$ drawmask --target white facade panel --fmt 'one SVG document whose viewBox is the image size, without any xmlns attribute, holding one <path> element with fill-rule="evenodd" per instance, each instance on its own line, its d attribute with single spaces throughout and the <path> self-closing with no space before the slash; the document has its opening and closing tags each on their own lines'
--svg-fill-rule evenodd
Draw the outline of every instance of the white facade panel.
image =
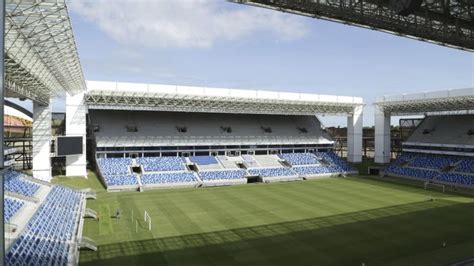
<svg viewBox="0 0 474 266">
<path fill-rule="evenodd" d="M 176 86 L 174 85 L 164 85 L 150 84 L 148 87 L 148 92 L 150 93 L 169 94 L 176 94 Z"/>
<path fill-rule="evenodd" d="M 45 106 L 34 102 L 33 105 L 33 128 L 32 132 L 33 146 L 33 177 L 45 181 L 50 182 L 52 178 L 51 167 L 51 159 L 50 155 L 51 147 L 51 134 L 52 136 L 51 127 L 52 120 L 51 111 L 51 104 Z"/>
<path fill-rule="evenodd" d="M 257 91 L 257 97 L 255 98 L 262 99 L 279 99 L 279 92 L 269 91 Z"/>
<path fill-rule="evenodd" d="M 128 92 L 138 93 L 139 92 L 146 93 L 148 90 L 148 85 L 143 83 L 117 83 L 117 91 Z"/>
<path fill-rule="evenodd" d="M 322 102 L 336 102 L 337 104 L 338 100 L 338 96 L 328 95 L 319 95 L 319 100 Z"/>
<path fill-rule="evenodd" d="M 84 101 L 84 93 L 79 93 L 75 95 L 66 94 L 66 136 L 81 136 L 83 141 L 82 146 L 83 153 L 80 155 L 71 155 L 66 157 L 66 176 L 76 176 L 87 177 L 87 173 L 86 166 L 87 168 L 86 153 L 86 107 Z"/>
<path fill-rule="evenodd" d="M 250 98 L 254 99 L 257 98 L 257 91 L 253 90 L 246 90 L 236 89 L 233 89 L 229 90 L 229 96 L 232 97 L 246 98 Z"/>
<path fill-rule="evenodd" d="M 215 96 L 228 97 L 229 95 L 229 89 L 219 88 L 204 88 L 204 92 L 206 96 Z"/>
<path fill-rule="evenodd" d="M 180 94 L 197 95 L 204 96 L 204 88 L 202 87 L 183 86 L 177 86 L 176 91 L 179 95 Z"/>
</svg>

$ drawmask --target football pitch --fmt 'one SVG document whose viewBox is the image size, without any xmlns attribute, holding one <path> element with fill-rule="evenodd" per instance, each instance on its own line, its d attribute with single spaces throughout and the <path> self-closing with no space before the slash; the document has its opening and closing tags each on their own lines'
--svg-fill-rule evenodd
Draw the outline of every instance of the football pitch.
<svg viewBox="0 0 474 266">
<path fill-rule="evenodd" d="M 334 178 L 288 183 L 264 184 L 254 184 L 226 187 L 190 189 L 156 190 L 139 193 L 135 192 L 110 193 L 99 191 L 97 200 L 89 200 L 87 206 L 97 211 L 100 217 L 99 221 L 86 218 L 83 235 L 94 239 L 98 244 L 98 251 L 81 250 L 80 265 L 363 265 L 444 265 L 474 257 L 474 199 L 457 195 L 424 190 L 420 188 L 357 177 L 347 178 Z M 152 230 L 148 231 L 148 223 L 144 222 L 144 211 L 148 212 L 152 220 Z M 117 209 L 123 210 L 120 219 L 114 217 Z"/>
</svg>

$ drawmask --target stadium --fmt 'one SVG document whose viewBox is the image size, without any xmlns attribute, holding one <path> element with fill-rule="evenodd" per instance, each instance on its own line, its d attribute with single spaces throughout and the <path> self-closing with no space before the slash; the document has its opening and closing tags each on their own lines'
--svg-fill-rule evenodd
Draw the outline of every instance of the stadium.
<svg viewBox="0 0 474 266">
<path fill-rule="evenodd" d="M 66 0 L 20 1 L 2 1 L 4 64 L 2 68 L 2 107 L 2 135 L 3 217 L 2 265 L 394 265 L 474 265 L 474 87 L 379 96 L 374 99 L 365 99 L 354 89 L 354 95 L 346 95 L 285 91 L 93 80 L 85 80 Z M 474 49 L 473 5 L 465 1 L 452 1 L 440 7 L 437 1 L 405 1 L 405 5 L 383 1 L 232 1 L 251 9 L 262 8 L 367 28 L 468 52 Z M 327 115 L 345 120 L 344 136 L 336 135 L 323 124 Z M 364 128 L 364 109 L 373 106 L 374 127 Z M 63 114 L 52 113 L 53 99 L 65 98 Z M 32 101 L 32 113 L 7 99 Z M 402 121 L 412 122 L 402 138 Z M 393 120 L 400 118 L 399 131 L 395 132 Z M 367 149 L 373 149 L 373 158 L 368 157 Z M 370 129 L 373 137 L 365 136 Z"/>
</svg>

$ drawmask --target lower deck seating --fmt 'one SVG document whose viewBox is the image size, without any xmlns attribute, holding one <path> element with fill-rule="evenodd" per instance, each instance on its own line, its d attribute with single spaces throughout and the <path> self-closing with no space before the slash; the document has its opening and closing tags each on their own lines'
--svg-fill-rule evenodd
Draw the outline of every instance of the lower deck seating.
<svg viewBox="0 0 474 266">
<path fill-rule="evenodd" d="M 4 187 L 5 191 L 13 192 L 19 194 L 30 197 L 34 196 L 35 193 L 39 190 L 40 186 L 40 185 L 34 183 L 26 180 L 22 178 L 23 174 L 19 172 L 13 171 L 9 171 L 4 174 Z"/>
<path fill-rule="evenodd" d="M 385 169 L 386 174 L 391 174 L 419 178 L 429 180 L 435 182 L 450 183 L 458 185 L 465 185 L 470 186 L 474 185 L 474 159 L 464 157 L 434 154 L 404 153 Z M 402 166 L 399 162 L 405 159 L 407 165 Z"/>
<path fill-rule="evenodd" d="M 301 165 L 308 165 L 319 164 L 319 162 L 315 156 L 311 153 L 285 153 L 283 154 L 279 154 L 278 156 L 283 159 L 287 161 L 290 165 L 294 166 Z"/>
<path fill-rule="evenodd" d="M 102 175 L 124 175 L 129 174 L 130 171 L 129 168 L 132 163 L 132 159 L 130 158 L 101 158 L 96 160 L 100 169 Z"/>
<path fill-rule="evenodd" d="M 289 168 L 285 168 L 281 167 L 282 168 L 259 168 L 249 169 L 248 172 L 252 175 L 264 177 L 272 177 L 289 176 L 293 176 L 298 175 Z"/>
<path fill-rule="evenodd" d="M 142 157 L 137 159 L 137 164 L 142 165 L 144 170 L 148 172 L 169 171 L 178 171 L 185 170 L 184 162 L 184 158 L 178 157 L 166 156 L 161 157 Z"/>
<path fill-rule="evenodd" d="M 135 175 L 127 174 L 129 175 L 120 175 L 104 176 L 105 181 L 108 187 L 109 186 L 129 186 L 138 185 L 138 181 Z"/>
<path fill-rule="evenodd" d="M 9 222 L 12 217 L 23 207 L 24 203 L 25 202 L 16 199 L 10 198 L 5 198 L 4 201 L 4 222 Z"/>
<path fill-rule="evenodd" d="M 4 258 L 5 265 L 53 265 L 64 266 L 68 265 L 68 253 L 70 245 L 66 243 L 44 239 L 33 236 L 20 236 L 12 246 Z"/>
<path fill-rule="evenodd" d="M 474 158 L 470 160 L 468 159 L 464 159 L 460 161 L 456 167 L 455 171 L 459 172 L 466 173 L 474 174 Z"/>
<path fill-rule="evenodd" d="M 425 155 L 419 154 L 413 158 L 409 165 L 415 167 L 427 168 L 436 169 L 442 169 L 448 166 L 452 165 L 458 161 L 459 161 L 459 158 L 455 157 L 442 156 L 434 155 Z"/>
<path fill-rule="evenodd" d="M 81 200 L 83 196 L 82 193 L 68 188 L 56 186 L 50 192 L 44 202 L 29 222 L 26 229 L 25 234 L 39 237 L 48 238 L 54 240 L 66 241 L 71 240 L 76 233 L 77 226 L 80 215 Z"/>
<path fill-rule="evenodd" d="M 246 173 L 246 171 L 236 169 L 238 170 L 226 170 L 206 171 L 202 171 L 198 173 L 198 174 L 202 181 L 207 181 L 224 180 L 228 180 L 241 179 L 245 177 Z"/>
<path fill-rule="evenodd" d="M 142 184 L 162 184 L 183 183 L 192 183 L 197 182 L 197 180 L 193 173 L 189 172 L 174 172 L 168 173 L 164 172 L 166 173 L 150 174 L 145 174 L 141 176 L 141 180 Z"/>
<path fill-rule="evenodd" d="M 474 175 L 467 175 L 456 173 L 443 173 L 437 177 L 437 180 L 444 182 L 452 183 L 455 184 L 466 185 L 470 186 L 474 185 Z"/>
<path fill-rule="evenodd" d="M 51 190 L 19 236 L 12 244 L 4 257 L 5 265 L 70 265 L 75 262 L 69 259 L 69 253 L 76 250 L 72 248 L 79 230 L 80 220 L 82 217 L 82 205 L 84 198 L 83 193 L 75 190 L 60 186 L 53 186 Z"/>
<path fill-rule="evenodd" d="M 349 164 L 336 154 L 333 152 L 316 152 L 315 155 L 320 158 L 331 166 L 335 169 L 336 169 L 336 172 L 349 172 L 354 171 L 353 167 L 349 165 Z"/>
<path fill-rule="evenodd" d="M 321 165 L 317 166 L 296 166 L 292 168 L 298 174 L 303 176 L 320 174 L 339 173 L 339 168 L 331 166 L 326 166 Z"/>
<path fill-rule="evenodd" d="M 434 179 L 439 173 L 438 171 L 427 169 L 422 169 L 406 167 L 401 167 L 395 165 L 388 167 L 385 171 L 386 173 L 411 177 L 425 179 Z"/>
</svg>

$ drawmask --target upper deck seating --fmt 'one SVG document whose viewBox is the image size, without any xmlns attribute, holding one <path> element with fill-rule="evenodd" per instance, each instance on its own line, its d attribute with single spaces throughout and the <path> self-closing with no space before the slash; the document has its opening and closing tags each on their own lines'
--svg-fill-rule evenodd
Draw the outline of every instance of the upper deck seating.
<svg viewBox="0 0 474 266">
<path fill-rule="evenodd" d="M 293 166 L 298 165 L 306 165 L 319 164 L 319 162 L 315 156 L 311 153 L 286 153 L 284 154 L 279 154 L 278 156 L 283 159 L 284 159 L 290 164 Z"/>
<path fill-rule="evenodd" d="M 180 157 L 168 157 L 165 156 L 161 157 L 142 157 L 137 159 L 137 163 L 143 166 L 144 170 L 148 172 L 163 171 L 181 171 L 186 169 L 184 163 L 184 159 Z"/>
<path fill-rule="evenodd" d="M 199 177 L 204 181 L 225 180 L 241 179 L 245 177 L 246 173 L 246 171 L 236 169 L 238 170 L 224 170 L 206 171 L 202 171 L 198 173 Z"/>
<path fill-rule="evenodd" d="M 9 171 L 5 173 L 4 178 L 4 190 L 20 194 L 25 196 L 32 197 L 39 190 L 40 186 L 40 185 L 34 183 L 21 178 L 24 174 L 14 171 Z"/>
<path fill-rule="evenodd" d="M 459 146 L 468 145 L 474 145 L 474 136 L 467 133 L 473 128 L 474 122 L 474 114 L 469 114 L 467 115 L 450 115 L 428 116 L 424 118 L 424 119 L 407 140 L 408 143 L 422 143 L 439 144 L 443 145 L 447 144 Z"/>
<path fill-rule="evenodd" d="M 132 163 L 132 159 L 130 158 L 99 158 L 101 159 L 97 159 L 97 162 L 99 167 L 102 174 L 103 175 L 124 175 L 129 174 L 130 170 L 129 168 Z"/>
</svg>

